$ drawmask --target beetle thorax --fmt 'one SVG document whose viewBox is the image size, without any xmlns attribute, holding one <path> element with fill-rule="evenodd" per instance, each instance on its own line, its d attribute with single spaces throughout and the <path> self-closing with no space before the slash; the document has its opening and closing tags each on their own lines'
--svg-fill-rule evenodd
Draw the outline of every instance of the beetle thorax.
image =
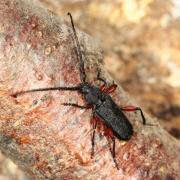
<svg viewBox="0 0 180 180">
<path fill-rule="evenodd" d="M 81 92 L 84 96 L 85 99 L 88 104 L 93 105 L 100 105 L 102 103 L 104 98 L 104 94 L 100 91 L 98 87 L 92 86 L 87 83 L 85 83 L 81 85 Z"/>
</svg>

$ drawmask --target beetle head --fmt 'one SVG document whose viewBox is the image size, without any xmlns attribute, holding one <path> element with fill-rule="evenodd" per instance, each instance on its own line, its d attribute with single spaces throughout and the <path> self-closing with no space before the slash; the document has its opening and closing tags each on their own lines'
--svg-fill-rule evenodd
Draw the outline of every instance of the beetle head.
<svg viewBox="0 0 180 180">
<path fill-rule="evenodd" d="M 82 84 L 81 85 L 80 92 L 84 95 L 85 99 L 86 100 L 88 104 L 95 105 L 101 104 L 103 100 L 103 95 L 101 91 L 97 87 L 89 85 L 88 83 L 84 83 Z"/>
</svg>

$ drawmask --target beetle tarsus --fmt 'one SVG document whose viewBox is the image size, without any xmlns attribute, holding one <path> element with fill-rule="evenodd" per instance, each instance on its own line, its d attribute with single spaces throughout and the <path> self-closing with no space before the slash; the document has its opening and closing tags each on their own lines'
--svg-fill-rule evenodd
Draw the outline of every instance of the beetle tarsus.
<svg viewBox="0 0 180 180">
<path fill-rule="evenodd" d="M 91 142 L 92 144 L 91 157 L 92 159 L 94 155 L 94 151 L 95 139 L 95 135 L 97 124 L 97 118 L 94 116 L 92 120 L 93 130 Z"/>
<path fill-rule="evenodd" d="M 119 108 L 123 111 L 129 112 L 140 111 L 141 116 L 143 121 L 143 125 L 146 125 L 146 120 L 144 115 L 140 107 L 130 106 L 126 106 L 121 108 Z"/>
<path fill-rule="evenodd" d="M 115 148 L 115 137 L 114 136 L 112 137 L 111 138 L 113 144 L 111 149 L 111 145 L 109 142 L 109 150 L 111 154 L 115 165 L 118 171 L 119 169 L 119 167 L 116 159 Z"/>
</svg>

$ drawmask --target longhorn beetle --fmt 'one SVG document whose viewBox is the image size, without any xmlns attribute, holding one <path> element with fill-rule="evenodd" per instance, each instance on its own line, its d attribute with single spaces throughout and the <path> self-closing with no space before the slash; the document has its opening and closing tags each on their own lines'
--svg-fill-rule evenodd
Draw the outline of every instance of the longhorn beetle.
<svg viewBox="0 0 180 180">
<path fill-rule="evenodd" d="M 15 97 L 27 93 L 41 91 L 61 90 L 64 91 L 77 91 L 82 94 L 87 104 L 83 106 L 73 103 L 64 103 L 61 105 L 68 106 L 72 106 L 77 108 L 86 109 L 92 108 L 93 116 L 91 121 L 92 127 L 92 140 L 91 138 L 92 146 L 91 157 L 95 156 L 94 155 L 95 136 L 96 128 L 99 128 L 103 130 L 103 134 L 111 141 L 112 145 L 109 143 L 109 149 L 111 153 L 114 162 L 117 169 L 119 169 L 116 161 L 115 152 L 115 137 L 121 140 L 125 140 L 126 141 L 130 139 L 133 134 L 133 128 L 131 124 L 123 112 L 126 111 L 139 111 L 141 115 L 143 121 L 143 125 L 146 125 L 146 120 L 141 109 L 141 108 L 133 106 L 119 107 L 113 100 L 109 94 L 115 91 L 117 85 L 113 83 L 111 86 L 107 87 L 107 83 L 104 79 L 100 77 L 100 70 L 96 78 L 104 83 L 100 87 L 94 86 L 87 82 L 85 68 L 79 41 L 76 32 L 73 21 L 72 15 L 69 12 L 68 14 L 70 18 L 73 32 L 73 37 L 76 48 L 75 49 L 78 61 L 79 61 L 79 70 L 81 82 L 79 85 L 71 87 L 55 87 L 35 89 L 19 92 L 13 95 Z"/>
</svg>

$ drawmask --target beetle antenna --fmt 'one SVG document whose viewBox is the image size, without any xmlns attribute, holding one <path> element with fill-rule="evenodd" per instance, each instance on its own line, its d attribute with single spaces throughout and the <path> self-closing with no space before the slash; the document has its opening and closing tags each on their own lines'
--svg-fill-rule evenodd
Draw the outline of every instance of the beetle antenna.
<svg viewBox="0 0 180 180">
<path fill-rule="evenodd" d="M 77 35 L 73 21 L 73 19 L 71 13 L 68 12 L 67 15 L 71 16 L 70 17 L 72 27 L 74 36 L 74 40 L 76 44 L 76 50 L 77 56 L 80 62 L 79 64 L 80 78 L 83 83 L 87 82 L 86 81 L 86 75 L 84 65 L 84 63 L 81 50 L 79 41 Z"/>
<path fill-rule="evenodd" d="M 75 87 L 77 86 L 73 87 L 55 87 L 45 88 L 33 89 L 25 91 L 18 92 L 14 94 L 11 95 L 14 97 L 18 97 L 16 96 L 22 95 L 28 93 L 42 91 L 51 91 L 56 90 L 61 91 L 59 90 L 66 91 L 77 91 L 81 89 L 81 87 L 79 86 Z"/>
</svg>

